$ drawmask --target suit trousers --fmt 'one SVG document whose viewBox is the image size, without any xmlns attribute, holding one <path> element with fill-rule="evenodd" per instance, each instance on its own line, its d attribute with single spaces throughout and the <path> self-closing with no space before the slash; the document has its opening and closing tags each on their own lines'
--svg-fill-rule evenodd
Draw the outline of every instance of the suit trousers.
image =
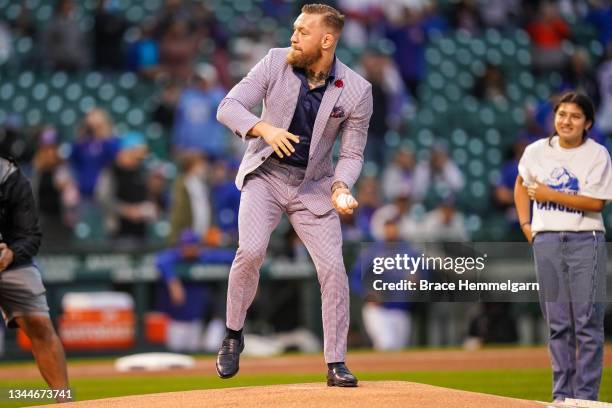
<svg viewBox="0 0 612 408">
<path fill-rule="evenodd" d="M 227 327 L 236 331 L 243 327 L 247 311 L 255 296 L 259 278 L 259 271 L 264 259 L 271 234 L 278 224 L 283 212 L 287 214 L 290 222 L 307 249 L 314 263 L 321 289 L 323 330 L 324 336 L 324 356 L 327 363 L 344 361 L 346 352 L 349 321 L 349 287 L 342 254 L 342 237 L 339 217 L 336 211 L 332 210 L 320 216 L 311 213 L 300 200 L 298 190 L 307 169 L 284 164 L 275 158 L 271 157 L 256 170 L 248 175 L 242 188 L 239 212 L 239 246 L 230 271 L 227 298 L 226 321 Z"/>
</svg>

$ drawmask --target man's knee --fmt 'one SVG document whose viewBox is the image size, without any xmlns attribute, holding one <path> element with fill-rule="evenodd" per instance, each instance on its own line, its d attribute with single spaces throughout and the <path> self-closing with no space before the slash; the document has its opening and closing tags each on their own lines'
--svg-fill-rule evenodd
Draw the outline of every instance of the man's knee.
<svg viewBox="0 0 612 408">
<path fill-rule="evenodd" d="M 32 341 L 42 341 L 50 344 L 56 337 L 56 333 L 49 316 L 21 316 L 16 318 L 16 320 L 19 326 Z"/>
<path fill-rule="evenodd" d="M 257 265 L 263 263 L 267 249 L 265 244 L 260 244 L 251 243 L 244 245 L 240 245 L 237 252 L 236 258 L 243 262 Z"/>
</svg>

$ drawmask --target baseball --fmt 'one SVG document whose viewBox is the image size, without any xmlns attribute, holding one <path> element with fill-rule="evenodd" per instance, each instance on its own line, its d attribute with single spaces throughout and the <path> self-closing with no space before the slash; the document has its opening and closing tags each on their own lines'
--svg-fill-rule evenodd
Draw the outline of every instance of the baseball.
<svg viewBox="0 0 612 408">
<path fill-rule="evenodd" d="M 340 208 L 344 209 L 348 209 L 350 205 L 352 205 L 355 201 L 351 194 L 343 193 L 337 197 L 337 203 Z"/>
</svg>

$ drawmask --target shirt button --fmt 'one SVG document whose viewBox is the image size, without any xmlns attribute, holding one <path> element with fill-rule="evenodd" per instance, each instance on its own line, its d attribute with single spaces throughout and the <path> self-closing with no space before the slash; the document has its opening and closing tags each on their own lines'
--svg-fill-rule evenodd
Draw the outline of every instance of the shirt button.
<svg viewBox="0 0 612 408">
<path fill-rule="evenodd" d="M 266 159 L 265 155 L 264 157 L 263 155 L 261 158 L 262 161 L 265 161 Z"/>
</svg>

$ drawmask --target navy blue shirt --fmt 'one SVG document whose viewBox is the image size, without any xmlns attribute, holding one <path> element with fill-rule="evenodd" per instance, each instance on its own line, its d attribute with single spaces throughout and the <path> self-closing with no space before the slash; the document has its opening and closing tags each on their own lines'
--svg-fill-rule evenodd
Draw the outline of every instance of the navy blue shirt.
<svg viewBox="0 0 612 408">
<path fill-rule="evenodd" d="M 288 164 L 300 167 L 306 167 L 309 159 L 309 150 L 316 117 L 324 94 L 328 84 L 335 78 L 335 72 L 336 60 L 334 56 L 334 61 L 325 84 L 311 90 L 310 91 L 305 71 L 306 70 L 298 68 L 293 69 L 295 75 L 300 79 L 301 83 L 300 90 L 293 118 L 288 130 L 291 133 L 299 137 L 299 143 L 291 142 L 295 149 L 291 156 L 282 155 L 285 156 L 280 160 Z"/>
</svg>

